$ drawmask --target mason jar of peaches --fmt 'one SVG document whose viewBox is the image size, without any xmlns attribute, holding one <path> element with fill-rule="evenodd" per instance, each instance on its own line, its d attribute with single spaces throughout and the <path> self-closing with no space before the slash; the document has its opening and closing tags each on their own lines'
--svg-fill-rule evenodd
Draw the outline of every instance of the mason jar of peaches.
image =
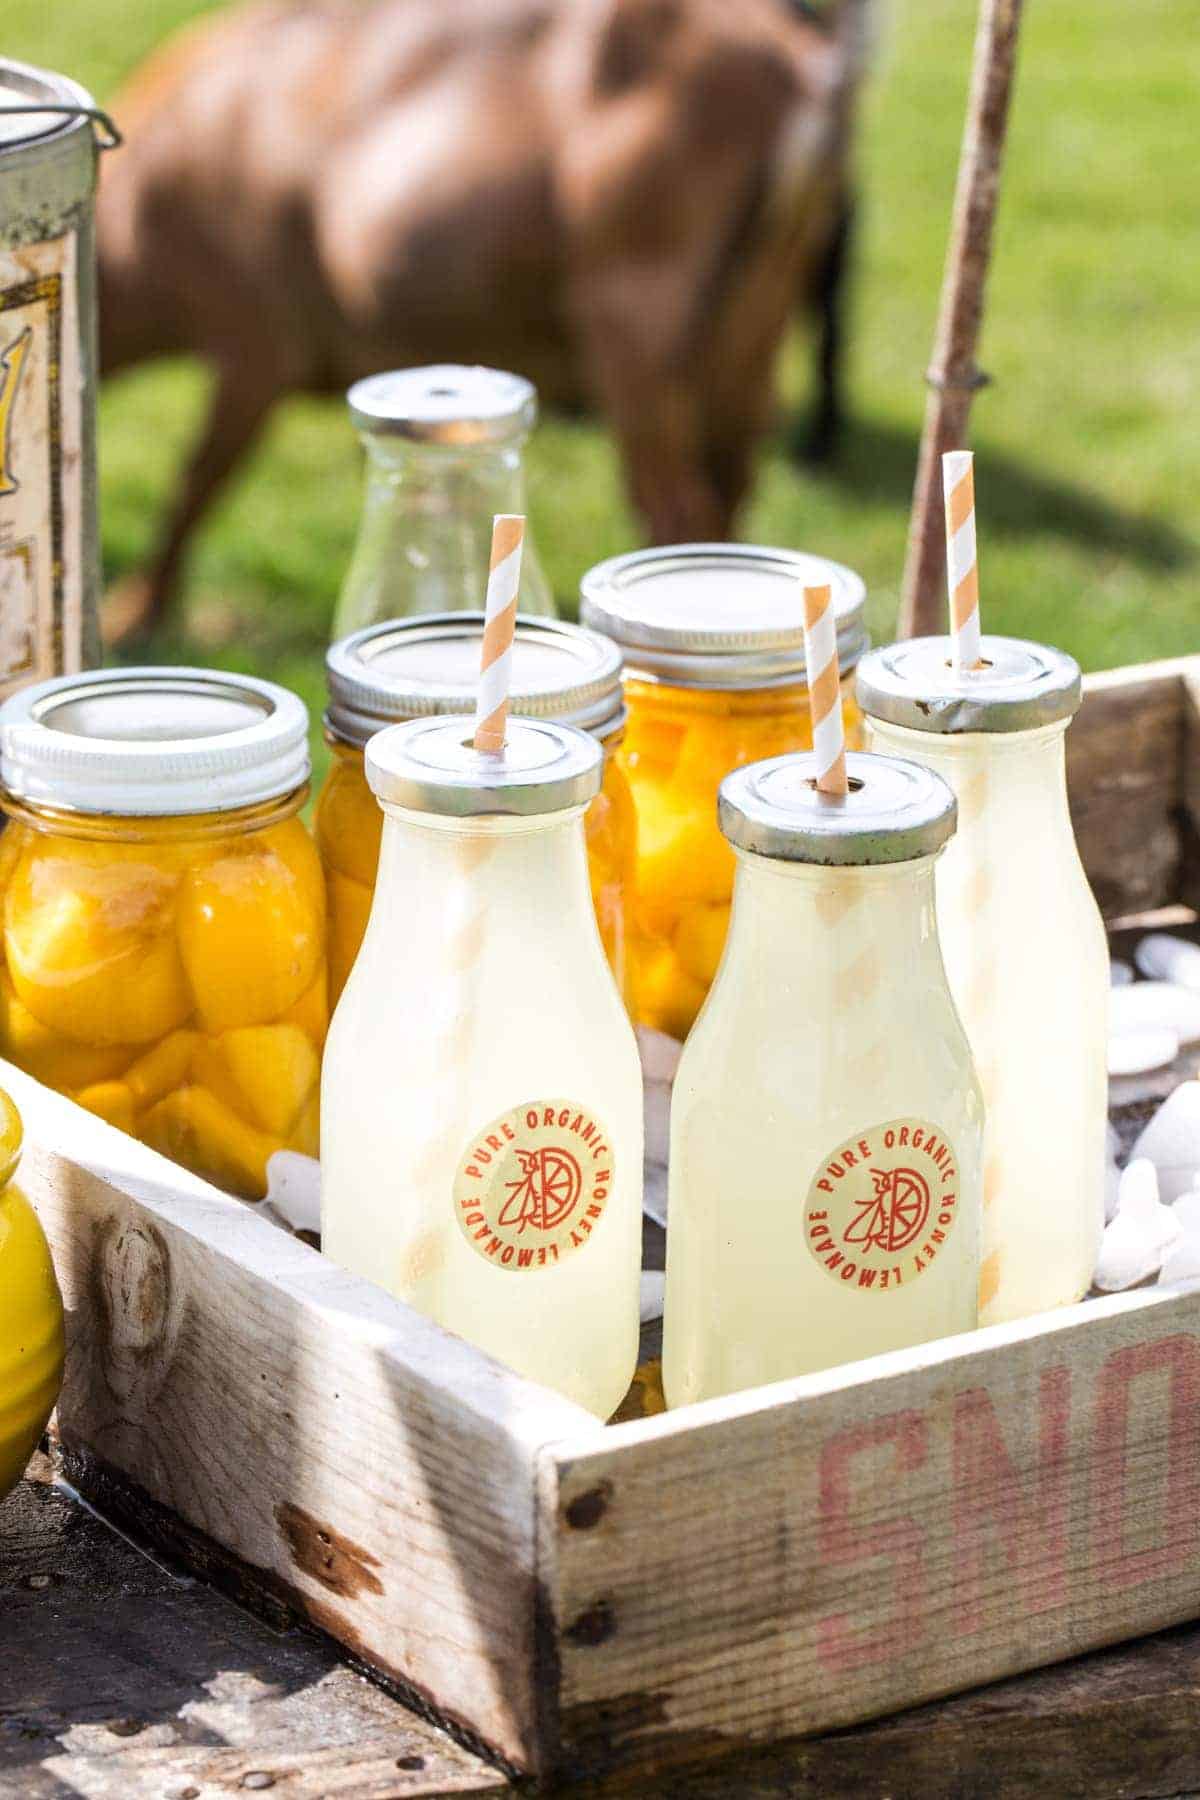
<svg viewBox="0 0 1200 1800">
<path fill-rule="evenodd" d="M 0 707 L 0 801 L 9 819 L 0 837 L 0 1054 L 100 1116 L 237 1195 L 263 1197 L 268 1156 L 282 1147 L 317 1154 L 320 1054 L 327 1022 L 324 884 L 316 849 L 297 814 L 308 792 L 307 712 L 298 697 L 270 683 L 206 670 L 147 668 L 73 674 L 25 689 Z"/>
<path fill-rule="evenodd" d="M 383 815 L 365 779 L 363 750 L 370 737 L 385 726 L 423 716 L 471 713 L 478 679 L 483 613 L 421 615 L 372 626 L 338 641 L 326 655 L 329 702 L 325 724 L 333 763 L 316 805 L 315 830 L 328 887 L 331 1003 L 336 1003 L 359 951 L 369 914 L 379 856 Z M 510 710 L 514 714 L 575 725 L 599 740 L 603 751 L 603 782 L 584 816 L 592 897 L 601 939 L 619 988 L 629 1007 L 628 907 L 632 892 L 636 847 L 634 807 L 616 752 L 626 724 L 619 651 L 608 639 L 576 625 L 519 614 L 515 629 Z"/>
<path fill-rule="evenodd" d="M 803 587 L 828 583 L 834 595 L 847 743 L 859 746 L 861 719 L 853 695 L 853 671 L 868 642 L 864 624 L 865 590 L 861 577 L 839 564 L 802 552 L 729 544 L 699 544 L 646 550 L 611 559 L 593 568 L 582 580 L 581 616 L 589 626 L 616 639 L 624 656 L 628 722 L 620 759 L 630 782 L 637 814 L 638 853 L 630 933 L 637 1021 L 679 1039 L 686 1037 L 718 970 L 728 925 L 736 861 L 717 824 L 717 793 L 724 776 L 739 766 L 812 746 L 812 723 L 805 677 Z"/>
</svg>

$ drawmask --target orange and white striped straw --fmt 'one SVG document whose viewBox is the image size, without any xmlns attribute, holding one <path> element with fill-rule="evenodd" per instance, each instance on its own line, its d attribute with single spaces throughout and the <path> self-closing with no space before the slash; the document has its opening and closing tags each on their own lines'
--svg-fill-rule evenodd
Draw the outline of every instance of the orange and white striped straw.
<svg viewBox="0 0 1200 1800">
<path fill-rule="evenodd" d="M 981 667 L 981 646 L 973 468 L 973 454 L 969 451 L 957 450 L 944 453 L 942 460 L 946 529 L 947 563 L 951 632 L 951 662 L 956 673 L 970 672 Z"/>
<path fill-rule="evenodd" d="M 523 515 L 497 515 L 494 519 L 473 740 L 474 749 L 497 754 L 504 750 L 512 667 L 512 654 L 525 523 Z"/>
<path fill-rule="evenodd" d="M 807 681 L 810 695 L 817 788 L 819 792 L 843 797 L 848 791 L 835 616 L 830 585 L 804 587 L 804 627 Z"/>
</svg>

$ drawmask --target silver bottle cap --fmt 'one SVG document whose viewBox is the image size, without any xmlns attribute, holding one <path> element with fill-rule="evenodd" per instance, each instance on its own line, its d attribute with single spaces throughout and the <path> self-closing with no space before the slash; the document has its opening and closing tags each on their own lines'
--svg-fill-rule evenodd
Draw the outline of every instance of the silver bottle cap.
<svg viewBox="0 0 1200 1800">
<path fill-rule="evenodd" d="M 474 707 L 484 616 L 481 612 L 426 615 L 374 625 L 335 642 L 326 655 L 330 705 L 325 719 L 334 736 L 361 747 L 381 727 L 416 717 L 467 713 Z M 602 741 L 622 731 L 625 721 L 620 652 L 610 640 L 577 625 L 518 615 L 514 640 L 510 712 L 525 717 L 549 718 L 590 731 Z"/>
<path fill-rule="evenodd" d="M 747 765 L 726 776 L 719 789 L 718 816 L 721 830 L 735 848 L 768 858 L 827 866 L 863 866 L 905 862 L 935 854 L 955 832 L 958 808 L 952 789 L 941 777 L 922 764 L 891 756 L 848 751 L 846 761 L 850 792 L 842 799 L 819 794 L 815 786 L 816 763 L 812 754 L 790 754 Z"/>
<path fill-rule="evenodd" d="M 464 446 L 499 443 L 528 435 L 538 418 L 536 388 L 521 376 L 483 366 L 445 364 L 385 372 L 358 381 L 348 390 L 347 399 L 353 422 L 360 431 L 449 446 Z"/>
<path fill-rule="evenodd" d="M 718 543 L 655 548 L 612 558 L 590 569 L 581 584 L 581 619 L 620 643 L 630 675 L 686 687 L 731 689 L 794 684 L 805 676 L 802 587 L 829 584 L 837 622 L 839 662 L 843 673 L 853 667 L 867 647 L 864 582 L 855 572 L 824 557 L 782 549 Z"/>
<path fill-rule="evenodd" d="M 473 717 L 465 716 L 418 719 L 389 727 L 372 737 L 364 752 L 367 784 L 381 801 L 406 809 L 462 818 L 489 816 L 534 816 L 586 805 L 600 789 L 603 755 L 595 738 L 571 726 L 545 720 L 508 719 L 506 749 L 496 756 L 472 748 Z"/>
<path fill-rule="evenodd" d="M 251 677 L 201 669 L 150 667 L 87 672 L 59 677 L 23 689 L 0 705 L 0 786 L 16 800 L 61 811 L 121 817 L 178 816 L 227 811 L 282 797 L 302 786 L 309 777 L 308 712 L 298 697 L 284 688 Z"/>
<path fill-rule="evenodd" d="M 950 662 L 950 638 L 911 639 L 873 651 L 860 664 L 857 675 L 857 698 L 862 711 L 869 717 L 914 730 L 942 734 L 1014 732 L 1033 729 L 1073 717 L 1081 702 L 1081 677 L 1078 663 L 1064 652 L 1023 640 L 986 636 L 981 641 L 982 669 L 958 675 Z"/>
</svg>

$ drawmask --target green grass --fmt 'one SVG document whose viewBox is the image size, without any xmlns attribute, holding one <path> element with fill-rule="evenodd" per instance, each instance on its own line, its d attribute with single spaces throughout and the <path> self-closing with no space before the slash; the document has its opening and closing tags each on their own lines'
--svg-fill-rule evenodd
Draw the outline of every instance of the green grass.
<svg viewBox="0 0 1200 1800">
<path fill-rule="evenodd" d="M 1200 336 L 1195 329 L 1200 263 L 1192 141 L 1200 46 L 1190 9 L 1168 0 L 1043 0 L 1028 7 L 981 362 L 995 380 L 975 406 L 983 604 L 988 627 L 1057 641 L 1091 668 L 1190 650 L 1199 642 L 1197 531 L 1200 518 Z M 862 225 L 852 339 L 851 429 L 837 469 L 818 476 L 797 473 L 776 443 L 767 446 L 743 536 L 824 550 L 859 568 L 868 579 L 875 636 L 889 636 L 895 612 L 928 358 L 956 163 L 975 11 L 973 0 L 878 0 L 880 37 L 860 141 Z M 159 635 L 153 652 L 258 670 L 294 684 L 319 711 L 321 651 L 357 515 L 359 472 L 356 444 L 340 403 L 300 399 L 286 405 L 195 543 L 179 625 Z M 184 364 L 138 371 L 111 385 L 102 401 L 103 534 L 106 571 L 115 577 L 144 553 L 205 399 L 201 372 Z M 593 561 L 635 541 L 611 445 L 598 425 L 545 421 L 531 452 L 531 517 L 551 579 L 571 608 L 580 573 Z M 66 69 L 107 98 L 124 72 L 172 26 L 201 8 L 184 0 L 7 0 L 4 50 Z M 799 334 L 785 357 L 787 401 L 802 406 L 808 383 L 808 347 Z"/>
</svg>

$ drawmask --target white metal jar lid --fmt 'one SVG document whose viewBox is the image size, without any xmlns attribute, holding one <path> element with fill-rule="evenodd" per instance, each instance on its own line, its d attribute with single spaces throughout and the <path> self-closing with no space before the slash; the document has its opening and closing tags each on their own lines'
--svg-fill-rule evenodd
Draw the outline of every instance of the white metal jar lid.
<svg viewBox="0 0 1200 1800">
<path fill-rule="evenodd" d="M 856 866 L 898 863 L 934 855 L 953 834 L 957 823 L 957 802 L 948 783 L 926 766 L 907 759 L 850 751 L 845 758 L 850 791 L 844 798 L 820 794 L 815 787 L 816 762 L 812 754 L 790 754 L 749 764 L 726 776 L 719 789 L 718 816 L 723 834 L 735 848 L 768 858 L 828 866 Z"/>
<path fill-rule="evenodd" d="M 90 133 L 92 128 L 86 112 L 94 104 L 89 94 L 75 82 L 60 74 L 6 58 L 0 58 L 0 107 L 29 106 L 28 112 L 0 112 L 0 152 L 15 152 L 31 141 L 41 139 L 53 133 L 83 129 Z M 51 110 L 32 110 L 37 101 L 45 101 Z M 74 115 L 63 112 L 64 106 L 77 109 Z"/>
<path fill-rule="evenodd" d="M 384 372 L 358 381 L 348 390 L 347 399 L 354 424 L 360 431 L 452 446 L 497 443 L 529 434 L 537 420 L 536 388 L 522 376 L 480 365 L 442 364 Z"/>
<path fill-rule="evenodd" d="M 13 799 L 62 811 L 117 816 L 177 816 L 228 811 L 282 797 L 304 785 L 310 770 L 307 709 L 296 695 L 272 683 L 237 674 L 189 668 L 146 667 L 66 675 L 24 689 L 0 705 L 0 785 Z"/>
<path fill-rule="evenodd" d="M 330 703 L 326 718 L 330 730 L 341 740 L 361 746 L 383 726 L 421 716 L 464 714 L 474 708 L 484 617 L 481 612 L 424 615 L 370 626 L 335 643 L 327 653 L 326 666 Z M 625 721 L 620 652 L 611 640 L 577 625 L 518 615 L 513 646 L 511 712 L 520 716 L 550 718 L 588 730 L 602 740 L 621 730 Z"/>
<path fill-rule="evenodd" d="M 795 683 L 804 679 L 803 586 L 829 584 L 837 623 L 839 660 L 843 671 L 852 668 L 867 647 L 864 582 L 854 571 L 820 556 L 783 549 L 718 543 L 654 548 L 609 559 L 588 571 L 581 584 L 581 617 L 586 624 L 614 638 L 622 648 L 630 675 L 696 688 L 747 688 Z"/>
<path fill-rule="evenodd" d="M 472 748 L 473 718 L 462 716 L 419 719 L 387 728 L 373 736 L 365 750 L 365 771 L 369 787 L 382 802 L 412 810 L 463 818 L 490 816 L 534 816 L 586 805 L 600 789 L 603 758 L 599 743 L 586 732 L 552 721 L 509 718 L 504 752 L 495 755 Z"/>
<path fill-rule="evenodd" d="M 981 641 L 982 669 L 958 674 L 952 666 L 950 640 L 942 637 L 906 640 L 869 653 L 857 673 L 857 699 L 862 710 L 869 717 L 921 732 L 946 734 L 997 733 L 1030 730 L 1071 718 L 1080 706 L 1082 690 L 1079 664 L 1065 652 L 1023 640 L 986 636 Z"/>
</svg>

